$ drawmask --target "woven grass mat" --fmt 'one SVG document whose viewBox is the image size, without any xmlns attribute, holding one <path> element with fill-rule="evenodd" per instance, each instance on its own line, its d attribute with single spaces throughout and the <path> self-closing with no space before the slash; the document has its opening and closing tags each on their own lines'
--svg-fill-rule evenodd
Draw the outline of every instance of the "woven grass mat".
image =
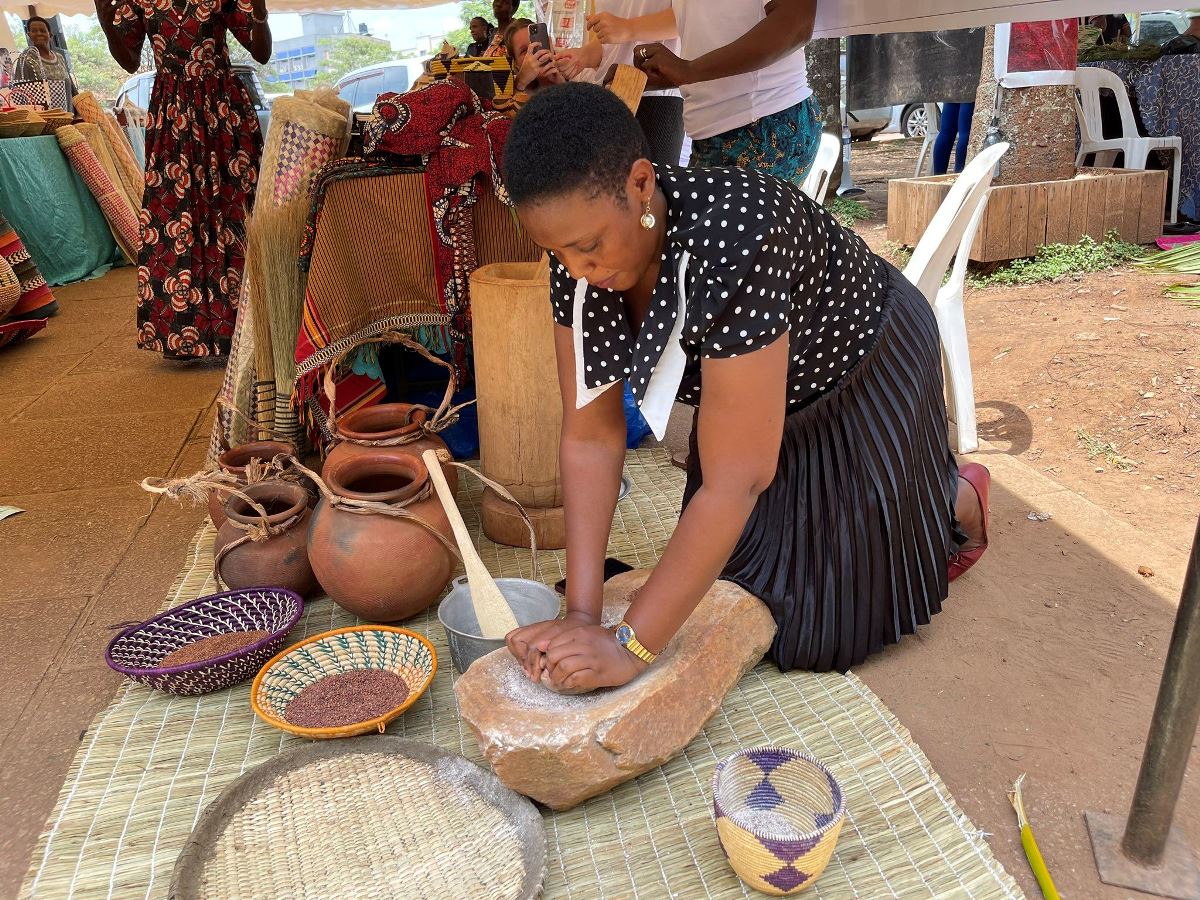
<svg viewBox="0 0 1200 900">
<path fill-rule="evenodd" d="M 832 863 L 807 897 L 1022 897 L 1020 889 L 999 864 L 906 730 L 855 676 L 784 674 L 764 663 L 742 680 L 703 733 L 674 761 L 572 811 L 546 815 L 548 843 L 547 897 L 750 897 L 724 860 L 712 821 L 710 783 L 716 762 L 739 748 L 769 743 L 800 747 L 828 763 L 847 791 L 849 815 Z M 201 698 L 177 698 L 128 683 L 88 730 L 36 852 L 21 895 L 28 897 L 164 897 L 176 857 L 203 810 L 231 780 L 299 741 L 259 722 L 250 710 L 248 684 Z M 610 554 L 638 566 L 653 566 L 676 521 L 684 478 L 661 449 L 631 452 L 626 469 L 634 490 L 619 506 Z M 430 690 L 389 732 L 439 745 L 481 763 L 476 743 L 457 715 L 445 637 L 432 611 L 408 624 L 432 639 L 444 663 Z M 465 479 L 463 511 L 494 575 L 529 577 L 530 555 L 484 542 L 478 528 L 478 490 Z M 185 569 L 167 601 L 171 605 L 211 592 L 212 528 L 204 528 L 190 549 Z M 308 605 L 293 639 L 356 622 L 326 599 Z M 562 576 L 562 553 L 542 554 L 543 577 L 550 583 Z"/>
</svg>

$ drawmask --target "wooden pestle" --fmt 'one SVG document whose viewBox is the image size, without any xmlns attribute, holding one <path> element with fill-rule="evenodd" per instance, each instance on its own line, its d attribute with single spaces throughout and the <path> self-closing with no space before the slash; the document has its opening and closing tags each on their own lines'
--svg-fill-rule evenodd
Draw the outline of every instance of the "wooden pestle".
<svg viewBox="0 0 1200 900">
<path fill-rule="evenodd" d="M 454 533 L 465 568 L 472 602 L 480 628 L 481 637 L 488 639 L 501 639 L 518 626 L 515 616 L 495 581 L 477 553 L 445 477 L 436 450 L 426 450 L 422 457 Z"/>
</svg>

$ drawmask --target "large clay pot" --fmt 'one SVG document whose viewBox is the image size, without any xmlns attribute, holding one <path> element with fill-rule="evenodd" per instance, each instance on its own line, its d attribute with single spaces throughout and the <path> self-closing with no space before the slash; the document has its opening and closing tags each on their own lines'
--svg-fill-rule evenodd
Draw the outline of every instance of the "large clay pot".
<svg viewBox="0 0 1200 900">
<path fill-rule="evenodd" d="M 268 514 L 267 525 L 278 528 L 295 519 L 285 530 L 262 541 L 247 541 L 229 551 L 217 564 L 218 575 L 230 589 L 267 586 L 289 589 L 307 598 L 317 593 L 319 586 L 308 557 L 307 535 L 312 515 L 308 492 L 299 484 L 274 480 L 267 480 L 241 488 L 242 492 L 264 507 Z M 218 555 L 229 545 L 245 537 L 248 532 L 236 526 L 260 526 L 263 520 L 243 498 L 234 496 L 227 501 L 225 508 L 226 520 L 218 533 L 215 550 Z"/>
<path fill-rule="evenodd" d="M 406 454 L 420 458 L 426 450 L 449 450 L 443 438 L 422 428 L 428 417 L 426 408 L 402 403 L 385 403 L 362 408 L 337 420 L 336 431 L 341 439 L 328 454 L 323 469 L 326 478 L 349 458 L 374 450 L 382 450 Z M 459 474 L 455 466 L 447 465 L 442 468 L 452 491 L 458 492 Z M 368 447 L 365 442 L 396 441 L 390 447 Z"/>
<path fill-rule="evenodd" d="M 218 457 L 218 464 L 221 470 L 237 477 L 239 487 L 246 485 L 245 473 L 247 465 L 255 458 L 265 465 L 280 454 L 295 454 L 295 448 L 290 444 L 278 441 L 255 441 L 227 450 Z M 209 494 L 208 506 L 211 522 L 219 529 L 225 524 L 225 507 L 229 496 L 213 489 Z"/>
<path fill-rule="evenodd" d="M 367 621 L 383 623 L 401 621 L 424 611 L 442 595 L 452 576 L 457 562 L 448 547 L 426 528 L 412 519 L 340 509 L 323 497 L 316 508 L 309 533 L 309 555 L 315 574 L 329 596 L 343 608 Z M 428 470 L 419 458 L 383 449 L 374 449 L 352 455 L 324 477 L 331 494 L 354 501 L 375 501 L 403 507 L 450 541 L 453 534 L 440 502 L 430 489 Z"/>
</svg>

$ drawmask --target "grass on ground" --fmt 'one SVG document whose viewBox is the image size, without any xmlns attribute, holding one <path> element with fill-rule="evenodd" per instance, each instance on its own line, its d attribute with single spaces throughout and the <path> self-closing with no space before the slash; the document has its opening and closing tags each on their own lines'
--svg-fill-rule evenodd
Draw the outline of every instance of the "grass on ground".
<svg viewBox="0 0 1200 900">
<path fill-rule="evenodd" d="M 843 227 L 852 228 L 860 221 L 872 218 L 872 212 L 866 205 L 859 201 L 842 197 L 835 196 L 826 202 L 826 207 L 830 213 Z"/>
<path fill-rule="evenodd" d="M 1115 443 L 1103 441 L 1081 428 L 1076 430 L 1076 436 L 1081 447 L 1087 452 L 1089 460 L 1103 458 L 1106 463 L 1122 471 L 1128 471 L 1136 468 L 1137 464 L 1133 461 L 1121 455 Z"/>
<path fill-rule="evenodd" d="M 1074 245 L 1052 244 L 1043 246 L 1033 258 L 1015 260 L 989 273 L 971 273 L 970 283 L 977 288 L 996 285 L 1019 286 L 1050 282 L 1119 267 L 1140 259 L 1146 254 L 1143 248 L 1120 239 L 1115 233 L 1111 233 L 1100 244 L 1087 235 Z"/>
</svg>

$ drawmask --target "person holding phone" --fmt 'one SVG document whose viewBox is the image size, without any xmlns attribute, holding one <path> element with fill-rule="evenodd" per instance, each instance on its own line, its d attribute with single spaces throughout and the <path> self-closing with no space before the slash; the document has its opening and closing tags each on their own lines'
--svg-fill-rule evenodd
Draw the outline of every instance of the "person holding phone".
<svg viewBox="0 0 1200 900">
<path fill-rule="evenodd" d="M 821 112 L 808 84 L 803 47 L 812 36 L 817 0 L 672 0 L 670 7 L 642 16 L 624 16 L 599 11 L 587 21 L 602 43 L 617 46 L 634 43 L 634 64 L 647 73 L 650 89 L 677 87 L 682 93 L 684 126 L 692 142 L 691 166 L 703 167 L 735 166 L 751 168 L 797 184 L 802 183 L 815 157 L 823 123 Z M 668 42 L 678 37 L 678 50 Z"/>
<path fill-rule="evenodd" d="M 618 686 L 638 677 L 664 648 L 717 578 L 736 582 L 767 605 L 779 626 L 770 654 L 781 669 L 845 670 L 928 623 L 947 597 L 947 584 L 977 561 L 987 547 L 988 471 L 975 463 L 959 467 L 948 446 L 940 344 L 933 311 L 915 286 L 791 182 L 738 168 L 689 169 L 649 163 L 644 135 L 619 97 L 594 84 L 570 83 L 536 93 L 512 122 L 503 159 L 504 181 L 525 233 L 550 253 L 552 307 L 563 414 L 560 457 L 567 532 L 567 614 L 561 619 L 514 630 L 506 643 L 529 677 L 576 691 Z M 676 401 L 697 407 L 683 511 L 658 564 L 615 631 L 601 626 L 605 558 L 626 454 L 623 387 L 627 384 L 660 439 Z"/>
<path fill-rule="evenodd" d="M 520 17 L 512 23 L 505 38 L 505 45 L 510 63 L 515 74 L 515 85 L 517 92 L 532 93 L 551 84 L 560 84 L 566 81 L 558 67 L 551 49 L 547 26 Z"/>
</svg>

